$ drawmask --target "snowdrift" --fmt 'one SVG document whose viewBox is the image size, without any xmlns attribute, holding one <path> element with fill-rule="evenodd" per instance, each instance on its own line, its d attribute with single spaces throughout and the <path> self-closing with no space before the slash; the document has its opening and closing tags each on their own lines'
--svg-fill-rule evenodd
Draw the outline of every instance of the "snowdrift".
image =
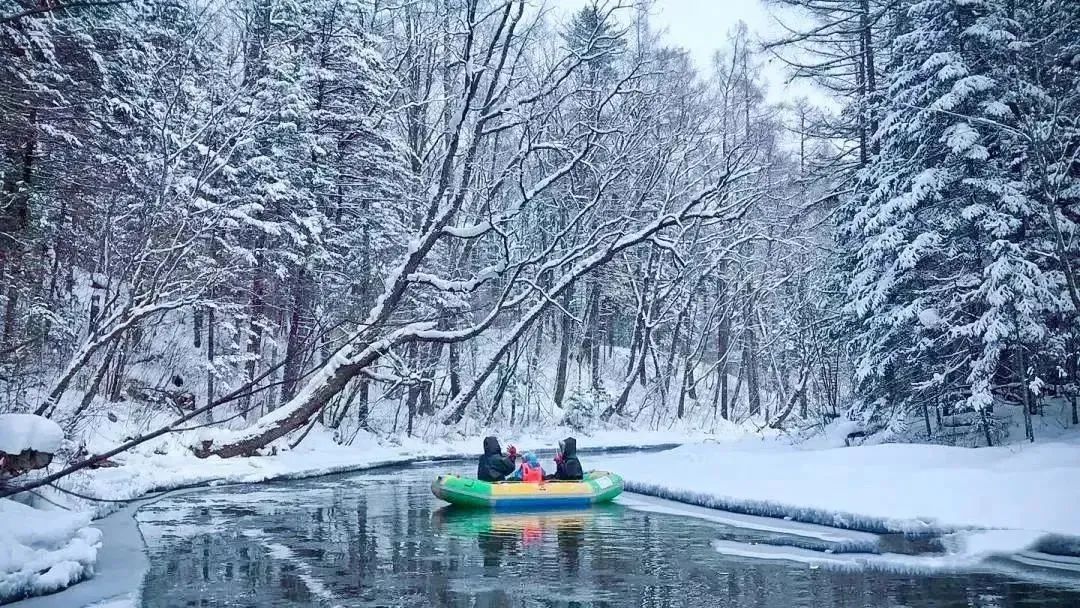
<svg viewBox="0 0 1080 608">
<path fill-rule="evenodd" d="M 0 452 L 14 455 L 29 450 L 52 454 L 58 450 L 64 437 L 64 433 L 58 424 L 46 418 L 30 414 L 0 414 Z"/>
<path fill-rule="evenodd" d="M 101 543 L 101 533 L 95 528 L 89 527 L 91 517 L 89 512 L 48 511 L 34 508 L 8 499 L 0 499 L 0 603 L 35 595 L 57 591 L 92 575 Z"/>
</svg>

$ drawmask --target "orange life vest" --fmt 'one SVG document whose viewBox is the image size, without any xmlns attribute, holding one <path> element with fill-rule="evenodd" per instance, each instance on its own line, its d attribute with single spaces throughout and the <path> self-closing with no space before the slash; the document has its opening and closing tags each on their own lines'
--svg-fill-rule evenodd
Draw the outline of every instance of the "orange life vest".
<svg viewBox="0 0 1080 608">
<path fill-rule="evenodd" d="M 539 467 L 533 467 L 526 463 L 521 463 L 522 475 L 522 482 L 543 482 L 543 470 Z"/>
</svg>

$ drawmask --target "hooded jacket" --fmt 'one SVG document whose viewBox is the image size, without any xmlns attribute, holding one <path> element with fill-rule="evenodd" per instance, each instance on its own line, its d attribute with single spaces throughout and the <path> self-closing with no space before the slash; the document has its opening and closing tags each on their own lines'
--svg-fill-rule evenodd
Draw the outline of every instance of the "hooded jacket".
<svg viewBox="0 0 1080 608">
<path fill-rule="evenodd" d="M 496 437 L 490 436 L 484 439 L 483 443 L 484 453 L 478 461 L 477 478 L 482 481 L 492 482 L 497 481 L 503 481 L 507 476 L 514 472 L 515 466 L 512 459 L 502 454 L 500 445 Z"/>
<path fill-rule="evenodd" d="M 559 443 L 559 453 L 556 457 L 556 473 L 550 478 L 558 480 L 579 480 L 583 479 L 583 468 L 576 454 L 576 440 L 572 437 L 568 437 Z"/>
</svg>

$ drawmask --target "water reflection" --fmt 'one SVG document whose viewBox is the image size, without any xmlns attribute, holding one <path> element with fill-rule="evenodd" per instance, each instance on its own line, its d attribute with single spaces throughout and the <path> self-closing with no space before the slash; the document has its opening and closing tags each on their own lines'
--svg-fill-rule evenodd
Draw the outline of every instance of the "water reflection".
<svg viewBox="0 0 1080 608">
<path fill-rule="evenodd" d="M 533 513 L 510 513 L 464 509 L 448 506 L 435 511 L 432 517 L 432 528 L 435 533 L 470 540 L 474 539 L 483 559 L 483 565 L 489 574 L 500 575 L 506 559 L 515 560 L 527 554 L 532 547 L 541 552 L 545 541 L 555 543 L 557 561 L 564 576 L 571 576 L 580 572 L 580 554 L 585 543 L 587 530 L 597 530 L 614 525 L 622 515 L 623 508 L 617 505 L 605 505 L 587 510 L 563 511 L 548 511 Z"/>
<path fill-rule="evenodd" d="M 169 498 L 144 508 L 138 515 L 150 551 L 151 567 L 144 585 L 143 604 L 146 608 L 344 606 L 539 606 L 562 607 L 638 606 L 661 608 L 683 606 L 788 608 L 797 606 L 876 607 L 1080 607 L 1080 594 L 981 572 L 922 576 L 900 573 L 834 571 L 790 563 L 754 561 L 720 555 L 710 547 L 716 538 L 750 543 L 783 541 L 717 524 L 611 506 L 582 511 L 510 514 L 442 508 L 426 488 L 432 471 L 408 470 L 392 475 L 368 475 L 257 487 L 223 488 Z"/>
</svg>

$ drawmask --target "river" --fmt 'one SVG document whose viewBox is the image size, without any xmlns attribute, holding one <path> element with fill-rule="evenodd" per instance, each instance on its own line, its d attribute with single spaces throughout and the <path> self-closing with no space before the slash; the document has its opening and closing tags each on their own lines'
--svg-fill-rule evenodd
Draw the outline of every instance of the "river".
<svg viewBox="0 0 1080 608">
<path fill-rule="evenodd" d="M 418 466 L 310 480 L 246 486 L 227 486 L 173 495 L 143 507 L 137 515 L 151 561 L 142 592 L 144 608 L 396 606 L 504 606 L 597 607 L 601 606 L 774 608 L 811 607 L 958 607 L 993 608 L 1039 606 L 1073 608 L 1080 606 L 1080 591 L 1075 586 L 1036 581 L 990 570 L 907 572 L 884 569 L 814 567 L 794 561 L 750 559 L 717 552 L 715 543 L 743 546 L 807 546 L 806 537 L 787 539 L 782 531 L 754 530 L 666 512 L 648 511 L 616 504 L 590 510 L 535 514 L 499 514 L 450 510 L 431 495 L 428 484 L 437 471 L 467 472 L 472 466 Z"/>
</svg>

